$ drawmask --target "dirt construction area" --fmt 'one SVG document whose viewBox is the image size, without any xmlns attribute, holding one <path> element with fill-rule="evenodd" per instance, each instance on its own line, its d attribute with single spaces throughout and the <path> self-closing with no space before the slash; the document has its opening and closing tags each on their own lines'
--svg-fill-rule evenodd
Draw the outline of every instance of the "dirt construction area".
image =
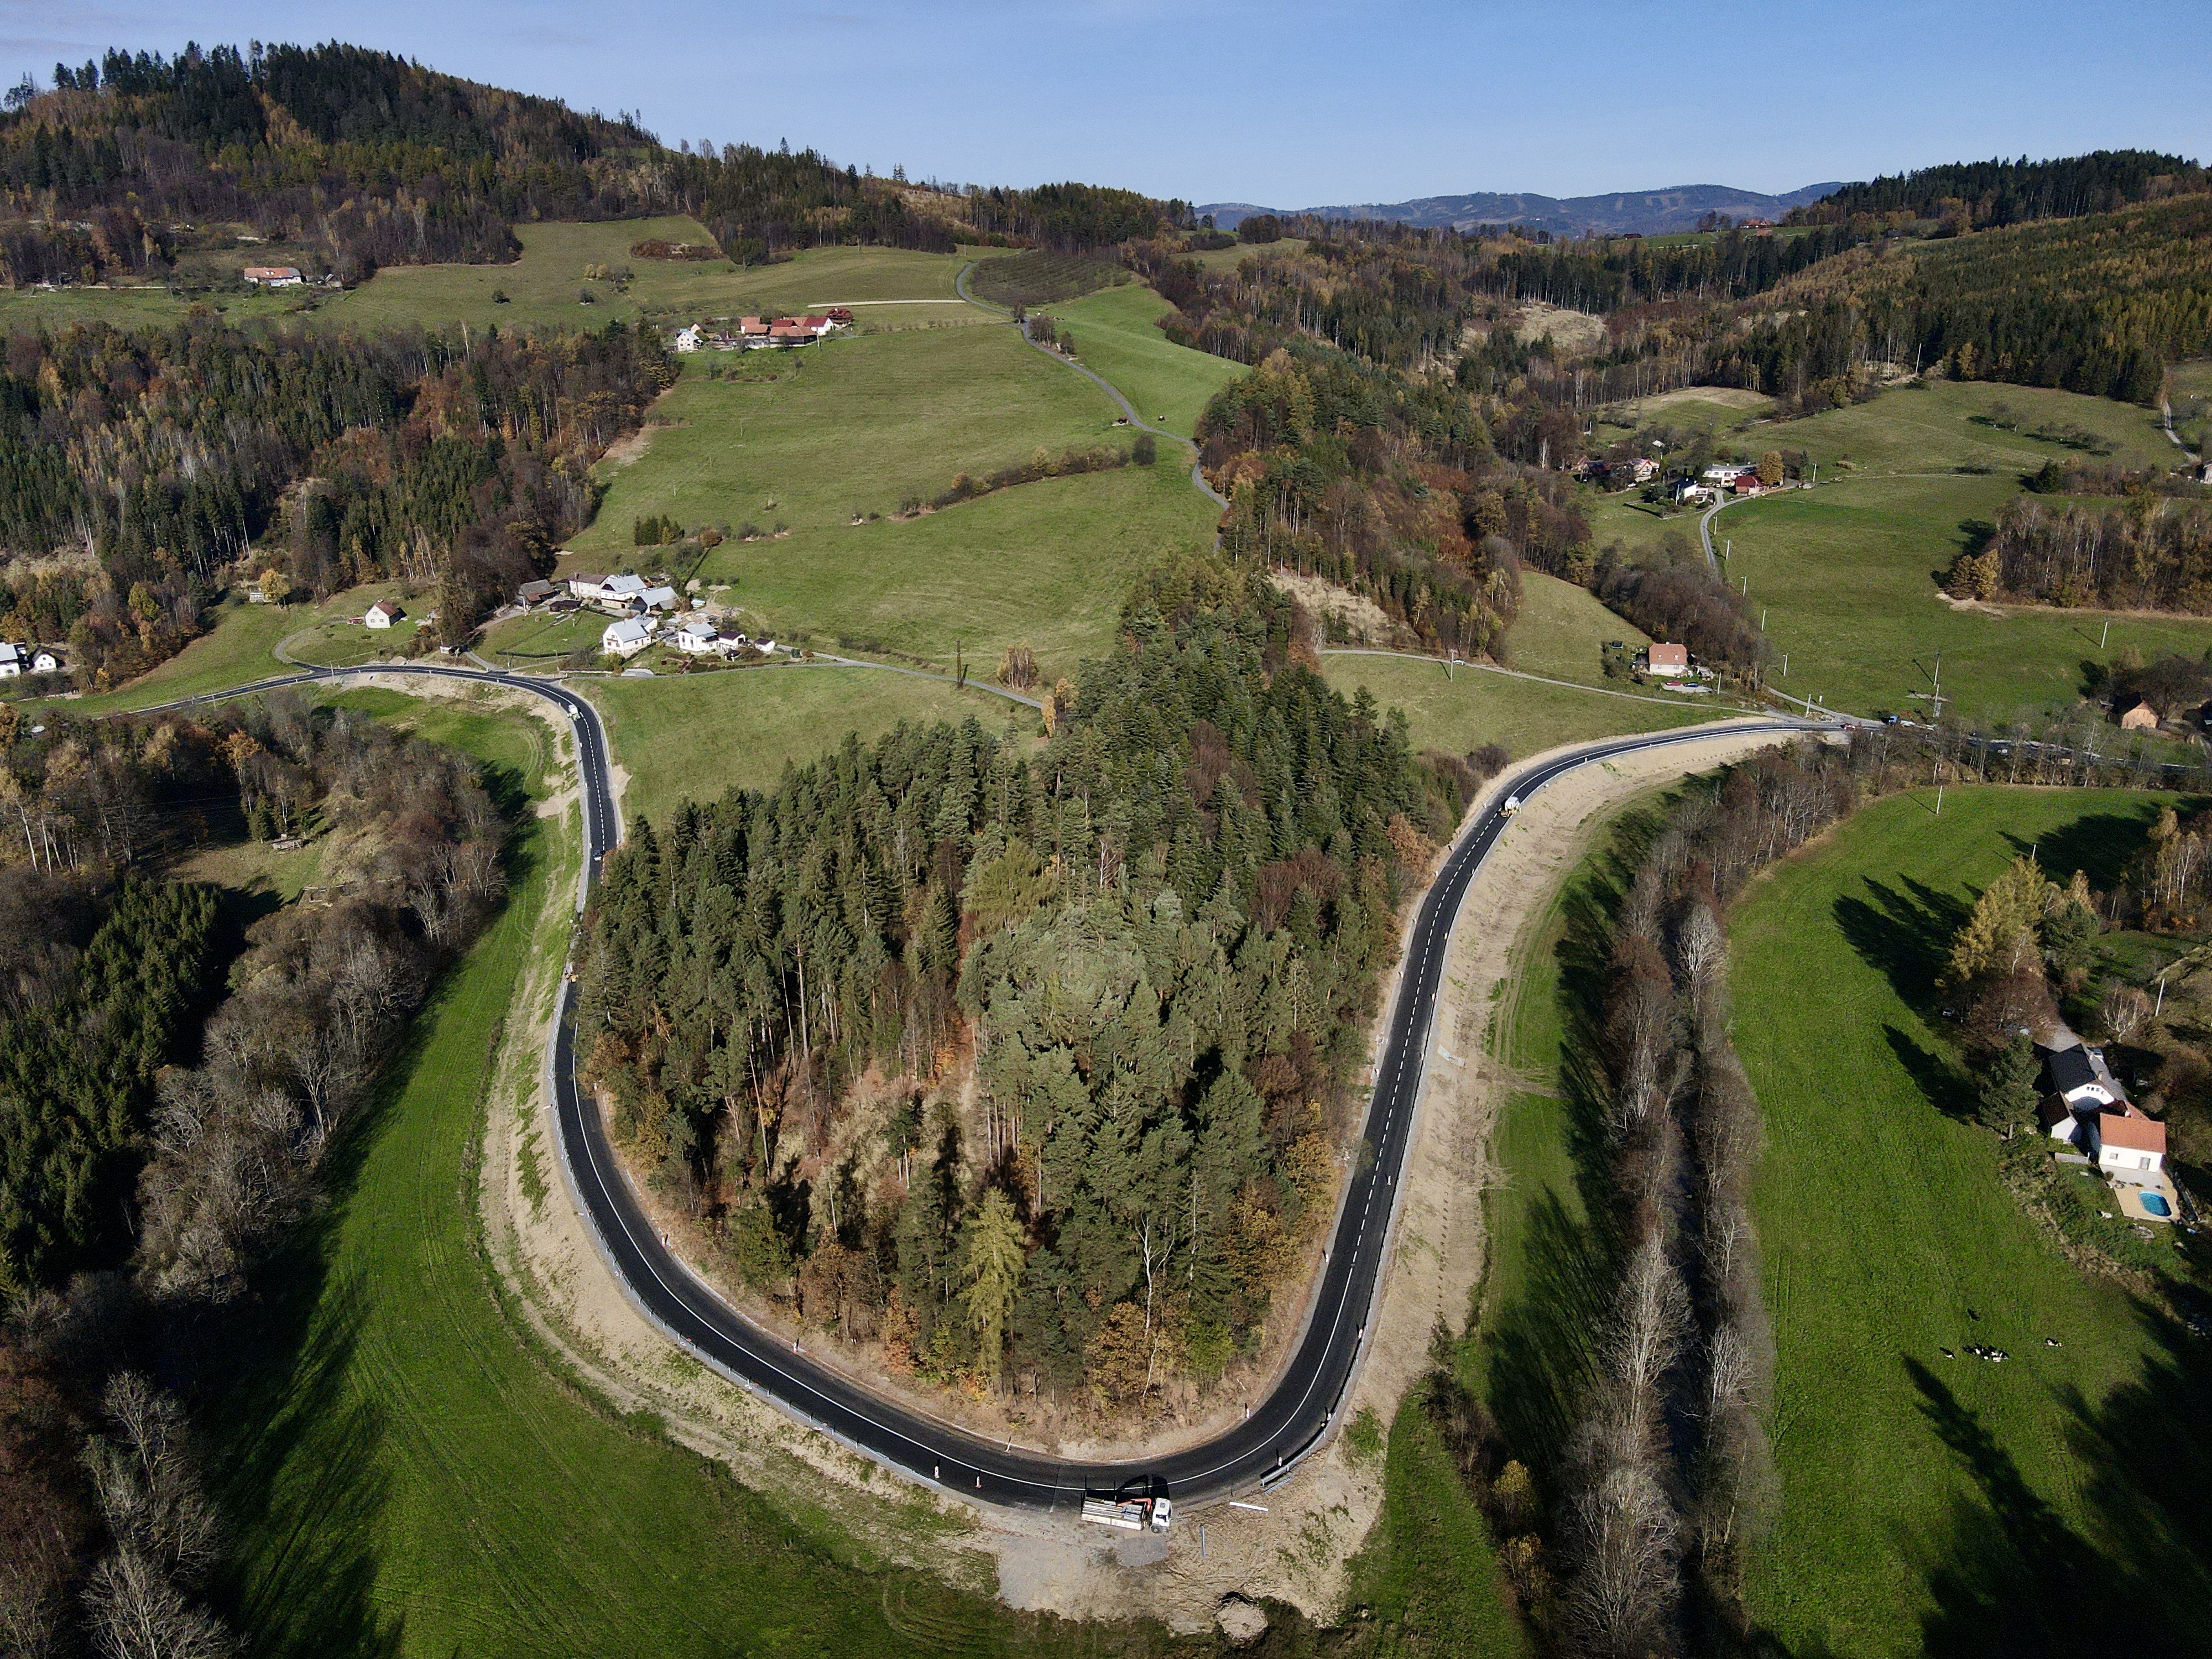
<svg viewBox="0 0 2212 1659">
<path fill-rule="evenodd" d="M 1380 1510 L 1383 1457 L 1355 1462 L 1340 1435 L 1264 1498 L 1265 1513 L 1222 1504 L 1179 1512 L 1171 1534 L 1117 1534 L 1072 1520 L 979 1510 L 895 1475 L 797 1423 L 673 1346 L 632 1307 L 596 1251 L 556 1170 L 544 1058 L 559 964 L 548 961 L 521 994 L 483 1138 L 483 1202 L 489 1250 L 536 1331 L 617 1410 L 657 1413 L 671 1437 L 726 1463 L 746 1483 L 845 1525 L 866 1553 L 926 1568 L 1021 1607 L 1079 1618 L 1152 1617 L 1187 1632 L 1257 1615 L 1247 1601 L 1274 1597 L 1325 1623 L 1343 1611 L 1346 1561 L 1358 1547 Z M 1430 1332 L 1439 1316 L 1460 1329 L 1483 1262 L 1483 1209 L 1492 1123 L 1510 1082 L 1485 1053 L 1491 1016 L 1531 926 L 1613 806 L 1685 775 L 1735 761 L 1778 738 L 1719 722 L 1705 738 L 1593 763 L 1547 785 L 1522 808 L 1473 882 L 1452 939 L 1379 1312 L 1342 1420 L 1370 1407 L 1385 1424 L 1425 1367 Z"/>
</svg>

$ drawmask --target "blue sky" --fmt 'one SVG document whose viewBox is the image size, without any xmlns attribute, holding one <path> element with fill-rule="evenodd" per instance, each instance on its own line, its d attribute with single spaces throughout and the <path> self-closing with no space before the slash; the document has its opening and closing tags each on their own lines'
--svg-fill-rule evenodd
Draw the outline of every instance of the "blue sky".
<svg viewBox="0 0 2212 1659">
<path fill-rule="evenodd" d="M 2212 158 L 2212 42 L 2205 0 L 2125 0 L 2098 6 L 1959 0 L 1954 3 L 1528 4 L 1220 0 L 826 0 L 826 8 L 635 0 L 546 0 L 541 3 L 206 0 L 184 6 L 0 0 L 0 75 L 79 61 L 111 44 L 170 51 L 183 43 L 340 38 L 397 51 L 453 72 L 605 110 L 635 109 L 662 137 L 814 144 L 837 160 L 951 180 L 1024 184 L 1073 177 L 1190 198 L 1300 206 L 1492 189 L 1571 195 L 1707 182 L 1772 191 L 1944 161 L 2141 145 Z"/>
</svg>

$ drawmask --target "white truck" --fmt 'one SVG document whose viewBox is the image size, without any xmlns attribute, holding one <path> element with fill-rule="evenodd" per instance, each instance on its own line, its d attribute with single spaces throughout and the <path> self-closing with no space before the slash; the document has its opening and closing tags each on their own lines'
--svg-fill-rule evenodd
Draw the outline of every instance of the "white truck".
<svg viewBox="0 0 2212 1659">
<path fill-rule="evenodd" d="M 1519 796 L 1516 793 L 1508 796 L 1503 804 L 1500 811 L 1501 817 L 1510 817 L 1516 814 L 1521 805 Z"/>
<path fill-rule="evenodd" d="M 1134 1531 L 1167 1532 L 1170 1525 L 1171 1500 L 1166 1497 L 1119 1499 L 1085 1498 L 1082 1510 L 1082 1518 L 1086 1522 Z"/>
</svg>

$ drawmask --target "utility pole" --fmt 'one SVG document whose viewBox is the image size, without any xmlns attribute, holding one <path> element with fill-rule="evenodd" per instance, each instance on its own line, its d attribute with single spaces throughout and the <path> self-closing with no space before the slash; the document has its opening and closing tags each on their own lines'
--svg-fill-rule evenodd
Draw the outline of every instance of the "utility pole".
<svg viewBox="0 0 2212 1659">
<path fill-rule="evenodd" d="M 2100 633 L 2100 650 L 2105 649 L 2109 634 L 2109 617 L 2104 622 Z"/>
<path fill-rule="evenodd" d="M 1936 809 L 1936 816 L 1940 817 L 1942 809 L 1944 787 L 1939 783 L 1938 793 L 1938 798 Z"/>
</svg>

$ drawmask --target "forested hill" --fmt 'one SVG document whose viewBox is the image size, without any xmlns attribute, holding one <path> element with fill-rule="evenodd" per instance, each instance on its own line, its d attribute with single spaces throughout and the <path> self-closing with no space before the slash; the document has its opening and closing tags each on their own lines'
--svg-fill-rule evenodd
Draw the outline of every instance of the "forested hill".
<svg viewBox="0 0 2212 1659">
<path fill-rule="evenodd" d="M 735 145 L 667 148 L 633 121 L 578 113 L 559 102 L 457 79 L 394 55 L 333 43 L 311 47 L 256 45 L 250 50 L 190 46 L 174 58 L 116 51 L 77 67 L 57 64 L 50 89 L 27 80 L 9 94 L 0 122 L 0 284 L 161 277 L 181 246 L 217 228 L 246 230 L 314 274 L 356 282 L 389 263 L 505 261 L 518 253 L 515 223 L 687 211 L 702 220 L 733 260 L 756 264 L 791 248 L 844 241 L 950 251 L 958 234 L 1085 246 L 1116 241 L 1188 218 L 1185 205 L 1073 184 L 1034 190 L 928 191 L 837 167 L 817 153 Z"/>
<path fill-rule="evenodd" d="M 2037 219 L 2076 217 L 2116 210 L 2135 204 L 2206 189 L 2208 179 L 2203 165 L 2179 155 L 2123 149 L 2052 160 L 1954 163 L 1841 186 L 1791 215 L 1793 222 L 1839 222 L 1856 214 L 1894 215 L 1945 222 L 1954 229 L 2006 226 Z"/>
</svg>

